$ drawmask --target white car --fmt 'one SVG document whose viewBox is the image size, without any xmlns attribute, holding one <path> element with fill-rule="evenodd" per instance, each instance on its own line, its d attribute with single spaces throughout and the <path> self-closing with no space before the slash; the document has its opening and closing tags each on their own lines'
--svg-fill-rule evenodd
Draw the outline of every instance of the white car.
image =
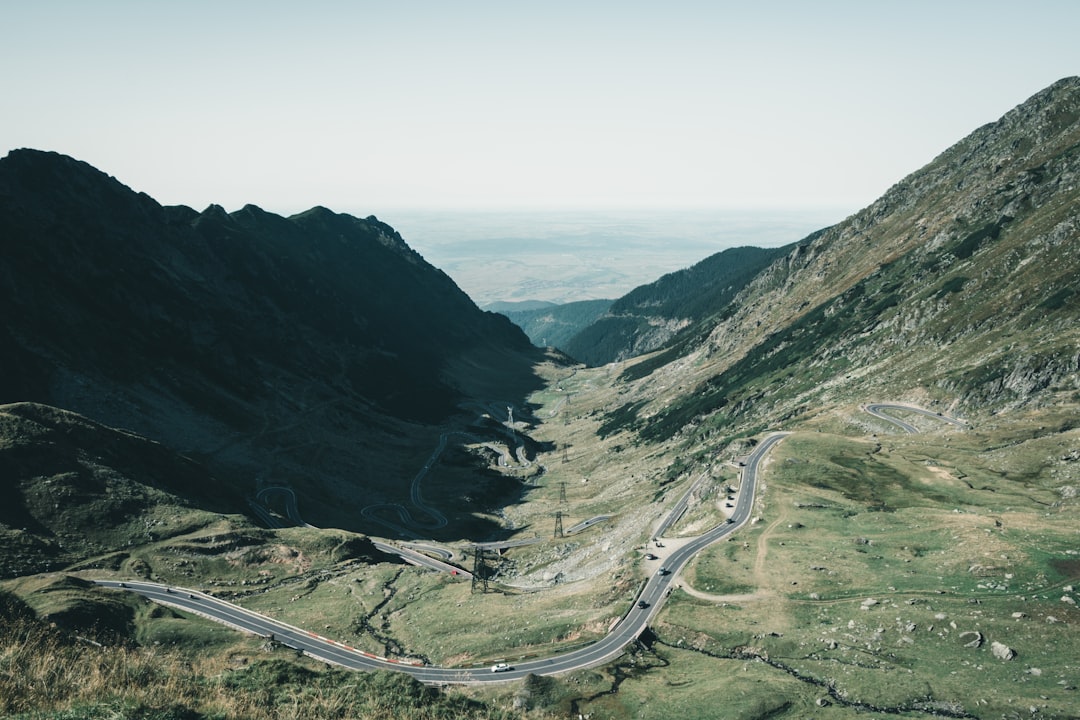
<svg viewBox="0 0 1080 720">
<path fill-rule="evenodd" d="M 491 666 L 491 672 L 495 673 L 508 671 L 512 669 L 507 663 L 497 663 Z"/>
</svg>

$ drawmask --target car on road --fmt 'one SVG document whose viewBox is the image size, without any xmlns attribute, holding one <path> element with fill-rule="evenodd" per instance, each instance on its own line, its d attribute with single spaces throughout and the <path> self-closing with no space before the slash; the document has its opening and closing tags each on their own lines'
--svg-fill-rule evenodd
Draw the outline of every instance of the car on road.
<svg viewBox="0 0 1080 720">
<path fill-rule="evenodd" d="M 501 662 L 495 664 L 491 666 L 491 672 L 495 673 L 502 672 L 511 671 L 512 667 L 506 663 Z"/>
<path fill-rule="evenodd" d="M 649 604 L 643 600 L 639 600 L 637 603 L 637 608 L 640 609 L 644 609 L 649 607 Z"/>
<path fill-rule="evenodd" d="M 671 572 L 665 566 L 661 566 L 658 570 L 657 574 L 661 576 L 665 576 Z"/>
</svg>

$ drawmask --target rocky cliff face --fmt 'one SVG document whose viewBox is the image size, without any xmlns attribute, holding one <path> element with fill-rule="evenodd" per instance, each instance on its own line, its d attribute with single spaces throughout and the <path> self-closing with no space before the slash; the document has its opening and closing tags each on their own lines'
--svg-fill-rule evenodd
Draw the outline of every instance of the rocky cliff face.
<svg viewBox="0 0 1080 720">
<path fill-rule="evenodd" d="M 968 413 L 1000 411 L 1012 407 L 1074 398 L 1078 388 L 1080 292 L 1080 78 L 1067 78 L 1044 90 L 994 123 L 980 128 L 892 188 L 870 207 L 804 241 L 754 279 L 731 303 L 729 316 L 711 324 L 706 340 L 681 354 L 679 362 L 649 368 L 657 378 L 679 373 L 680 382 L 695 382 L 692 396 L 662 399 L 670 407 L 637 425 L 656 437 L 668 437 L 688 426 L 776 422 L 826 404 L 875 397 L 902 398 L 953 405 Z"/>
<path fill-rule="evenodd" d="M 411 471 L 394 464 L 411 451 L 404 436 L 453 414 L 462 398 L 487 394 L 514 402 L 535 383 L 531 368 L 535 352 L 524 335 L 502 316 L 481 312 L 447 277 L 410 249 L 394 230 L 373 217 L 361 219 L 319 208 L 286 219 L 250 205 L 232 214 L 214 205 L 200 213 L 185 207 L 165 207 L 85 164 L 58 154 L 21 149 L 0 160 L 0 235 L 4 240 L 0 276 L 0 403 L 33 401 L 70 409 L 105 424 L 128 428 L 203 460 L 216 474 L 239 487 L 254 489 L 255 478 L 305 483 L 370 492 L 370 483 L 406 483 Z"/>
</svg>

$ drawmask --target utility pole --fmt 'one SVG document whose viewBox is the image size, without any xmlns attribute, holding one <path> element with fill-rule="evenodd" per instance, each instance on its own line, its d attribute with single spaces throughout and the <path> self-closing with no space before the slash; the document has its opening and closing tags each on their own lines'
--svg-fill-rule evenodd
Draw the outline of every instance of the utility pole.
<svg viewBox="0 0 1080 720">
<path fill-rule="evenodd" d="M 562 518 L 562 511 L 556 511 L 555 516 L 555 528 L 553 538 L 560 538 L 564 536 Z"/>
</svg>

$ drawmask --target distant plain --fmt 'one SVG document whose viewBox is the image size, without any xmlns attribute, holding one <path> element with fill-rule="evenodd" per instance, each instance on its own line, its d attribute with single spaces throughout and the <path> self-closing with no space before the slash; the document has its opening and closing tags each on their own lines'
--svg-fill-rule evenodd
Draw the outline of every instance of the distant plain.
<svg viewBox="0 0 1080 720">
<path fill-rule="evenodd" d="M 556 303 L 619 297 L 670 272 L 686 268 L 725 248 L 741 246 L 776 247 L 801 240 L 811 232 L 843 220 L 851 211 L 838 208 L 679 210 L 616 209 L 612 210 L 402 210 L 378 216 L 396 229 L 410 246 L 451 277 L 481 308 L 495 302 L 541 300 Z"/>
</svg>

